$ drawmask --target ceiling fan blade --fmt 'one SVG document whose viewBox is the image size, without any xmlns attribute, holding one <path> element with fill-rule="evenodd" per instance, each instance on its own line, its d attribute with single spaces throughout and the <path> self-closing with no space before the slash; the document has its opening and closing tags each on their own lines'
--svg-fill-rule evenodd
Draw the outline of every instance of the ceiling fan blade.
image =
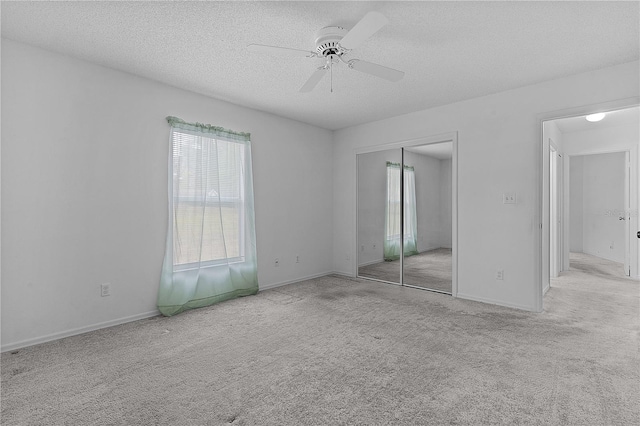
<svg viewBox="0 0 640 426">
<path fill-rule="evenodd" d="M 299 90 L 299 91 L 304 93 L 312 91 L 326 73 L 329 68 L 321 67 L 315 71 L 307 81 Z"/>
<path fill-rule="evenodd" d="M 360 60 L 355 59 L 348 62 L 349 67 L 356 70 L 372 75 L 394 82 L 401 80 L 404 76 L 404 72 L 393 69 L 376 64 Z"/>
<path fill-rule="evenodd" d="M 351 50 L 359 46 L 363 42 L 370 37 L 388 23 L 388 19 L 384 15 L 379 12 L 371 11 L 364 16 L 341 40 L 339 43 L 343 48 Z"/>
<path fill-rule="evenodd" d="M 273 55 L 295 57 L 315 57 L 318 55 L 316 53 L 309 51 L 281 47 L 264 45 L 256 44 L 251 44 L 247 46 L 248 50 L 252 52 L 264 53 Z"/>
</svg>

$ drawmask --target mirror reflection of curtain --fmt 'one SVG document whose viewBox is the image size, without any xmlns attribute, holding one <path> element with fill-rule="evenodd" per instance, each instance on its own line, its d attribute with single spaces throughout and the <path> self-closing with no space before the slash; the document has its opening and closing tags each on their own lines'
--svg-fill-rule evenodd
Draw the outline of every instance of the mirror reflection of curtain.
<svg viewBox="0 0 640 426">
<path fill-rule="evenodd" d="M 399 259 L 401 254 L 400 243 L 401 239 L 400 234 L 400 205 L 401 201 L 400 192 L 400 164 L 397 163 L 387 162 L 387 199 L 385 215 L 385 237 L 383 246 L 384 252 L 384 261 L 390 261 Z M 404 165 L 404 194 L 405 200 L 404 223 L 404 257 L 418 254 L 417 247 L 417 222 L 414 167 Z"/>
</svg>

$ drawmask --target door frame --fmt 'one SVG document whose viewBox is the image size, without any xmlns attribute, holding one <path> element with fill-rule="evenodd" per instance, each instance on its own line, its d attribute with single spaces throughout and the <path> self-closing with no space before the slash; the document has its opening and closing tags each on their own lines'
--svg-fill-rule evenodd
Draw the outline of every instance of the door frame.
<svg viewBox="0 0 640 426">
<path fill-rule="evenodd" d="M 568 192 L 566 189 L 567 182 L 565 173 L 569 168 L 565 167 L 566 161 L 566 155 L 561 151 L 559 146 L 553 140 L 553 138 L 549 138 L 550 152 L 554 152 L 555 172 L 554 180 L 555 186 L 555 213 L 556 225 L 555 229 L 556 233 L 555 245 L 556 249 L 555 264 L 555 269 L 551 269 L 551 260 L 550 263 L 550 272 L 554 272 L 553 277 L 558 277 L 561 272 L 568 269 L 568 262 L 565 258 L 565 249 L 568 248 L 566 234 L 567 236 L 568 210 L 565 197 Z M 550 282 L 545 292 L 550 288 Z M 551 167 L 549 171 L 551 174 Z M 551 202 L 549 206 L 551 209 Z"/>
<path fill-rule="evenodd" d="M 549 267 L 544 265 L 544 258 L 549 259 L 550 251 L 548 236 L 549 232 L 550 211 L 548 203 L 549 189 L 549 172 L 548 168 L 549 150 L 548 138 L 544 137 L 543 127 L 544 122 L 564 118 L 587 115 L 598 112 L 605 112 L 640 106 L 640 96 L 615 100 L 543 113 L 537 115 L 537 139 L 540 143 L 537 158 L 537 173 L 538 189 L 536 198 L 538 230 L 536 240 L 536 258 L 535 279 L 536 287 L 535 292 L 536 298 L 534 307 L 536 311 L 541 312 L 544 307 L 543 301 L 545 281 L 549 279 Z M 545 244 L 545 234 L 547 235 Z"/>
<path fill-rule="evenodd" d="M 455 131 L 446 133 L 411 139 L 370 146 L 355 148 L 353 152 L 353 175 L 355 184 L 353 190 L 353 215 L 352 220 L 354 232 L 352 238 L 352 269 L 353 277 L 358 277 L 358 201 L 358 155 L 388 150 L 399 149 L 416 146 L 449 142 L 452 142 L 452 290 L 451 295 L 457 298 L 458 288 L 458 133 Z M 401 272 L 400 285 L 404 285 L 403 282 Z"/>
</svg>

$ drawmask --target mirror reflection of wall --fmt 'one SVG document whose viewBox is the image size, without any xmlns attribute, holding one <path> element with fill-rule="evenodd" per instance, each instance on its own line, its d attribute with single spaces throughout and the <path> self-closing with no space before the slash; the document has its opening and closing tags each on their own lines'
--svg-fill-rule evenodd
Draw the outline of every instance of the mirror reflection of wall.
<svg viewBox="0 0 640 426">
<path fill-rule="evenodd" d="M 385 217 L 387 201 L 387 162 L 400 163 L 402 154 L 400 149 L 358 154 L 358 177 L 357 181 L 358 207 L 358 276 L 400 284 L 400 262 L 384 262 L 385 226 Z"/>
<path fill-rule="evenodd" d="M 451 293 L 452 279 L 452 142 L 404 148 L 405 175 L 404 180 L 404 226 L 402 238 L 399 230 L 400 168 L 402 154 L 400 149 L 358 154 L 358 276 L 362 277 L 418 287 L 442 292 Z M 404 269 L 402 272 L 399 257 L 401 239 L 404 244 Z"/>
</svg>

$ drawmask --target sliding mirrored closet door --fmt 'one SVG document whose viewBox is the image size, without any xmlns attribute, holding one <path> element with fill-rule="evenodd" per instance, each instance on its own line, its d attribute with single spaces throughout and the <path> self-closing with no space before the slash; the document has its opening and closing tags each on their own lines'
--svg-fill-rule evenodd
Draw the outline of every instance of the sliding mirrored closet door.
<svg viewBox="0 0 640 426">
<path fill-rule="evenodd" d="M 357 221 L 358 243 L 358 276 L 391 283 L 400 284 L 401 274 L 399 252 L 394 256 L 393 238 L 386 238 L 399 228 L 400 192 L 400 178 L 399 173 L 390 180 L 388 176 L 388 164 L 400 164 L 402 153 L 401 149 L 395 149 L 362 154 L 357 155 Z"/>
<path fill-rule="evenodd" d="M 426 289 L 446 293 L 452 293 L 452 142 L 446 142 L 357 155 L 357 193 L 358 273 L 359 277 Z"/>
<path fill-rule="evenodd" d="M 452 154 L 453 146 L 450 142 L 404 148 L 405 192 L 404 202 L 405 222 L 405 246 L 402 284 L 409 286 L 413 286 L 446 293 L 452 293 Z"/>
</svg>

